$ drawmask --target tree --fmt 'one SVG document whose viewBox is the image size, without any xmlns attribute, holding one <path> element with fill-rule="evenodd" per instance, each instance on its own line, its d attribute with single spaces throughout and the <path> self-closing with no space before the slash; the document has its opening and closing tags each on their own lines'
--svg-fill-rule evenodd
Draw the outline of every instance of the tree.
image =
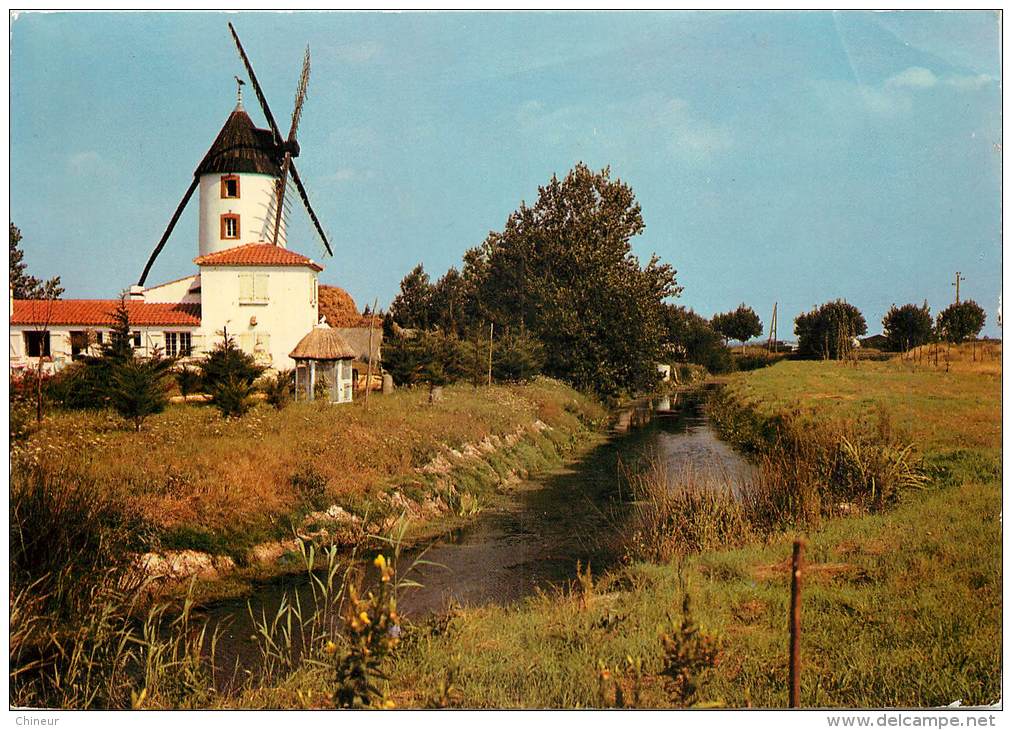
<svg viewBox="0 0 1012 730">
<path fill-rule="evenodd" d="M 895 352 L 904 352 L 922 345 L 930 341 L 933 331 L 933 320 L 926 300 L 923 305 L 919 307 L 913 304 L 906 304 L 898 308 L 893 304 L 882 320 L 888 350 Z"/>
<path fill-rule="evenodd" d="M 733 359 L 720 334 L 714 330 L 707 320 L 690 309 L 669 304 L 665 306 L 664 317 L 668 347 L 676 357 L 690 363 L 701 365 L 712 373 L 722 373 L 730 371 L 733 367 Z"/>
<path fill-rule="evenodd" d="M 983 309 L 973 300 L 966 300 L 959 303 L 952 304 L 940 313 L 937 320 L 937 329 L 940 335 L 950 342 L 960 343 L 969 338 L 975 338 L 984 326 L 986 319 L 986 315 Z"/>
<path fill-rule="evenodd" d="M 865 319 L 858 309 L 844 300 L 835 300 L 796 317 L 794 330 L 799 342 L 799 354 L 804 357 L 828 359 L 840 359 L 846 357 L 852 350 L 854 338 L 865 334 L 867 330 Z"/>
<path fill-rule="evenodd" d="M 10 221 L 10 231 L 9 274 L 13 297 L 17 299 L 57 299 L 63 294 L 64 290 L 60 284 L 60 276 L 54 277 L 45 282 L 27 273 L 27 264 L 23 262 L 24 252 L 19 248 L 22 237 L 20 230 Z"/>
<path fill-rule="evenodd" d="M 715 315 L 711 321 L 711 325 L 715 331 L 722 335 L 726 339 L 737 340 L 742 342 L 761 335 L 763 331 L 763 326 L 761 320 L 754 310 L 742 303 L 736 310 Z"/>
<path fill-rule="evenodd" d="M 169 377 L 169 369 L 174 361 L 170 359 L 156 356 L 143 360 L 132 357 L 115 365 L 112 374 L 112 381 L 109 396 L 110 403 L 120 416 L 133 423 L 136 431 L 140 431 L 143 423 L 148 416 L 164 411 L 168 401 L 167 393 Z"/>
<path fill-rule="evenodd" d="M 203 386 L 220 412 L 227 418 L 240 416 L 247 412 L 251 404 L 250 399 L 254 389 L 253 384 L 265 369 L 257 364 L 252 356 L 237 347 L 233 338 L 223 331 L 223 339 L 205 357 L 199 364 Z"/>
<path fill-rule="evenodd" d="M 543 345 L 529 333 L 514 334 L 508 333 L 493 344 L 493 376 L 499 382 L 524 382 L 532 379 L 540 373 L 545 361 L 545 354 Z"/>
<path fill-rule="evenodd" d="M 183 364 L 175 373 L 175 378 L 181 394 L 185 402 L 190 394 L 196 392 L 200 385 L 201 381 L 200 372 L 195 368 Z"/>
<path fill-rule="evenodd" d="M 611 180 L 608 168 L 596 173 L 581 162 L 561 180 L 555 176 L 541 188 L 533 207 L 523 203 L 508 219 L 502 232 L 491 232 L 481 246 L 467 253 L 462 278 L 475 284 L 465 307 L 476 317 L 489 317 L 497 330 L 530 334 L 544 345 L 546 373 L 608 397 L 650 386 L 656 381 L 656 363 L 665 336 L 661 312 L 663 299 L 679 294 L 673 269 L 653 256 L 644 267 L 631 252 L 631 239 L 645 229 L 640 208 L 630 187 L 619 180 Z"/>
<path fill-rule="evenodd" d="M 420 263 L 403 278 L 400 285 L 400 291 L 391 304 L 390 310 L 394 320 L 400 327 L 411 329 L 417 328 L 426 329 L 430 326 L 430 319 L 433 290 L 428 274 L 424 271 L 424 265 Z"/>
</svg>

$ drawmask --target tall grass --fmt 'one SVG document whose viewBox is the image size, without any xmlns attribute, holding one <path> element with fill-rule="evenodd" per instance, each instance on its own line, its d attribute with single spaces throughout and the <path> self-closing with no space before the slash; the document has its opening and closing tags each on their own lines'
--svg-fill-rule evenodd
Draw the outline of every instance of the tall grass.
<svg viewBox="0 0 1012 730">
<path fill-rule="evenodd" d="M 632 517 L 626 530 L 627 551 L 633 558 L 667 562 L 678 556 L 761 541 L 786 530 L 814 528 L 824 519 L 841 514 L 875 511 L 894 503 L 904 492 L 926 486 L 928 479 L 912 444 L 902 442 L 896 434 L 887 411 L 881 410 L 873 429 L 861 429 L 855 422 L 815 427 L 788 413 L 774 418 L 763 418 L 744 404 L 717 391 L 708 402 L 708 413 L 727 438 L 751 454 L 755 469 L 742 484 L 727 474 L 708 472 L 705 476 L 688 466 L 675 473 L 656 459 L 645 470 L 624 477 L 634 496 Z"/>
</svg>

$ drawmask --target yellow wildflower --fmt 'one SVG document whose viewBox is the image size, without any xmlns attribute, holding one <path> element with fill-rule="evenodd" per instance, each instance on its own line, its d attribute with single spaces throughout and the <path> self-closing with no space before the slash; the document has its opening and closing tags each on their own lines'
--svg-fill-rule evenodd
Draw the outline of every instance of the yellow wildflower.
<svg viewBox="0 0 1012 730">
<path fill-rule="evenodd" d="M 382 554 L 378 554 L 374 561 L 374 565 L 382 571 L 386 568 L 386 559 Z"/>
<path fill-rule="evenodd" d="M 390 701 L 389 699 L 384 702 L 383 707 L 385 709 L 390 709 L 395 708 L 395 704 L 391 699 Z"/>
<path fill-rule="evenodd" d="M 325 647 L 326 654 L 331 655 L 335 654 L 338 648 L 336 644 L 332 641 L 328 641 Z"/>
<path fill-rule="evenodd" d="M 361 622 L 366 625 L 370 625 L 371 621 L 366 611 L 362 611 L 358 617 Z"/>
</svg>

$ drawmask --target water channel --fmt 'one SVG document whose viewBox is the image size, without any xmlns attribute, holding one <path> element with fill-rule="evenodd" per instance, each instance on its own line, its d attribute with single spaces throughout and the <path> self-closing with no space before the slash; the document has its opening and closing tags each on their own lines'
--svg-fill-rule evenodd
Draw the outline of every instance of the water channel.
<svg viewBox="0 0 1012 730">
<path fill-rule="evenodd" d="M 665 398 L 642 401 L 618 413 L 612 432 L 593 448 L 564 467 L 517 485 L 501 505 L 480 514 L 470 526 L 441 538 L 425 549 L 424 558 L 432 564 L 420 565 L 409 576 L 423 587 L 409 589 L 399 598 L 398 612 L 415 620 L 457 605 L 506 604 L 573 579 L 578 560 L 598 574 L 620 560 L 623 510 L 622 477 L 659 464 L 673 480 L 690 468 L 696 475 L 721 477 L 720 482 L 733 486 L 747 479 L 751 466 L 716 436 L 701 408 L 702 392 L 691 392 Z M 258 651 L 251 637 L 256 632 L 245 600 L 220 602 L 205 609 L 213 624 L 224 620 L 217 652 L 230 663 L 252 661 Z M 304 606 L 312 605 L 312 593 L 306 575 L 259 585 L 248 603 L 255 615 L 273 616 L 285 595 L 290 599 L 297 591 Z M 410 552 L 401 559 L 401 566 L 412 561 Z"/>
</svg>

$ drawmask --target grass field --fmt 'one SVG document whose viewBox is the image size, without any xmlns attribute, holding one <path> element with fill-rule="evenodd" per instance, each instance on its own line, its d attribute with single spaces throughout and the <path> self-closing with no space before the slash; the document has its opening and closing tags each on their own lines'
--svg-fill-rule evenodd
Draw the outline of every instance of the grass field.
<svg viewBox="0 0 1012 730">
<path fill-rule="evenodd" d="M 542 379 L 530 384 L 477 389 L 463 385 L 446 388 L 443 400 L 429 405 L 425 389 L 399 389 L 390 395 L 372 397 L 367 410 L 361 401 L 338 407 L 320 402 L 291 404 L 280 412 L 262 403 L 241 419 L 226 421 L 209 405 L 179 404 L 148 420 L 140 433 L 134 433 L 112 412 L 52 412 L 24 443 L 13 446 L 13 458 L 18 466 L 68 474 L 95 482 L 99 490 L 116 498 L 159 535 L 167 547 L 240 552 L 257 541 L 290 535 L 291 516 L 315 507 L 307 503 L 307 484 L 318 509 L 336 503 L 356 515 L 380 510 L 379 495 L 397 486 L 409 494 L 425 490 L 416 471 L 440 453 L 492 437 L 503 437 L 540 420 L 553 428 L 550 435 L 564 447 L 604 413 L 598 404 L 558 382 Z"/>
<path fill-rule="evenodd" d="M 921 491 L 906 493 L 891 511 L 828 521 L 808 535 L 806 583 L 803 602 L 802 703 L 809 706 L 862 707 L 993 703 L 1000 698 L 1001 605 L 1000 382 L 991 372 L 942 372 L 892 362 L 830 363 L 786 362 L 731 378 L 730 390 L 770 414 L 793 409 L 816 425 L 823 419 L 861 419 L 885 408 L 927 458 L 944 459 L 970 448 L 991 467 L 952 474 Z M 700 673 L 699 703 L 733 706 L 785 706 L 787 701 L 786 632 L 791 534 L 761 544 L 689 556 L 679 564 L 634 564 L 587 590 L 586 581 L 567 595 L 536 598 L 519 607 L 468 610 L 424 631 L 402 651 L 391 667 L 390 695 L 405 705 L 454 704 L 471 707 L 561 707 L 615 705 L 617 682 L 623 703 L 665 707 L 680 702 L 669 681 L 672 658 L 663 648 L 661 634 L 677 631 L 685 590 L 692 596 L 692 616 L 722 647 L 714 667 Z M 292 688 L 245 696 L 244 702 L 287 705 Z M 320 678 L 302 677 L 310 686 Z"/>
</svg>

